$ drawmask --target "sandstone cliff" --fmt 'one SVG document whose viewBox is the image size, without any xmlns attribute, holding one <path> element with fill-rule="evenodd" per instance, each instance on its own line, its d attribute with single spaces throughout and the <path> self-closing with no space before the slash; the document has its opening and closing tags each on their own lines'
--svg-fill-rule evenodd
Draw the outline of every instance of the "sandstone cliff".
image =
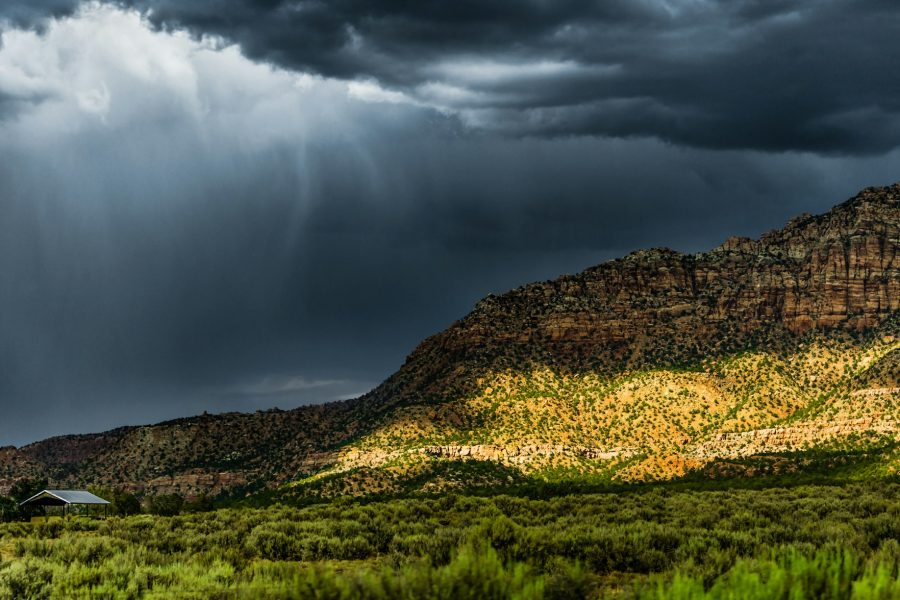
<svg viewBox="0 0 900 600">
<path fill-rule="evenodd" d="M 824 215 L 797 217 L 782 230 L 770 232 L 758 240 L 732 238 L 710 252 L 687 256 L 667 249 L 642 250 L 575 275 L 522 287 L 501 296 L 490 296 L 478 303 L 473 312 L 441 333 L 426 340 L 410 357 L 400 375 L 414 374 L 413 388 L 439 394 L 443 379 L 430 386 L 437 373 L 451 374 L 461 360 L 502 362 L 518 367 L 522 360 L 534 360 L 570 368 L 621 368 L 682 362 L 708 354 L 744 348 L 782 331 L 796 334 L 838 328 L 859 331 L 876 326 L 900 307 L 900 184 L 885 188 L 869 188 Z"/>
</svg>

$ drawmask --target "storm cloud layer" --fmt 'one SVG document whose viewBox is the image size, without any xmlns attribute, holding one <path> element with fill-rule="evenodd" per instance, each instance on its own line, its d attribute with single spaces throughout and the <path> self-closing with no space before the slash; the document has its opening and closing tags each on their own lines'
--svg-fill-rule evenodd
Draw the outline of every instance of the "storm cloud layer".
<svg viewBox="0 0 900 600">
<path fill-rule="evenodd" d="M 0 275 L 0 444 L 210 411 L 252 410 L 331 400 L 363 393 L 393 371 L 418 341 L 466 313 L 477 299 L 530 281 L 575 271 L 642 247 L 668 245 L 684 251 L 706 250 L 733 234 L 757 235 L 799 212 L 822 212 L 864 186 L 891 183 L 898 177 L 899 11 L 890 2 L 748 2 L 288 2 L 268 1 L 78 3 L 5 1 L 0 13 Z"/>
<path fill-rule="evenodd" d="M 467 125 L 511 135 L 650 137 L 696 147 L 854 154 L 882 153 L 896 147 L 900 138 L 900 8 L 890 0 L 823 0 L 802 3 L 782 1 L 621 0 L 611 1 L 476 0 L 464 2 L 375 0 L 223 0 L 216 2 L 183 2 L 179 0 L 129 0 L 126 4 L 144 12 L 156 26 L 236 42 L 247 57 L 289 69 L 340 79 L 370 81 L 402 99 L 456 113 Z M 59 14 L 78 5 L 66 0 L 10 4 L 4 11 L 10 22 L 40 24 L 45 14 Z"/>
</svg>

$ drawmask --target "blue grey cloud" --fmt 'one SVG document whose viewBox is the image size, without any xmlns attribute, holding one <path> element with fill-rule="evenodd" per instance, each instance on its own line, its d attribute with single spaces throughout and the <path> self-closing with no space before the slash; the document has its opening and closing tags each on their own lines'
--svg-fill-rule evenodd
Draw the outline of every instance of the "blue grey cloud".
<svg viewBox="0 0 900 600">
<path fill-rule="evenodd" d="M 423 103 L 458 112 L 469 125 L 514 136 L 561 136 L 650 137 L 693 147 L 872 155 L 894 149 L 900 141 L 900 7 L 894 2 L 871 0 L 796 2 L 747 0 L 702 2 L 603 1 L 568 0 L 559 2 L 490 0 L 468 2 L 373 0 L 222 0 L 215 2 L 184 2 L 173 0 L 129 0 L 118 3 L 140 9 L 161 29 L 186 29 L 198 36 L 215 36 L 238 44 L 250 59 L 333 78 L 371 80 Z M 46 23 L 41 18 L 77 9 L 70 0 L 6 3 L 0 14 L 13 23 Z"/>
</svg>

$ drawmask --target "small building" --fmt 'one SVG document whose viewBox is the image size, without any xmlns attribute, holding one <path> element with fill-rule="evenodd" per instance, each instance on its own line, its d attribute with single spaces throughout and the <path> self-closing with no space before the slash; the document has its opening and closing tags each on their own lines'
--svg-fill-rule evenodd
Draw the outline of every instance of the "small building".
<svg viewBox="0 0 900 600">
<path fill-rule="evenodd" d="M 84 507 L 84 511 L 89 515 L 91 506 L 103 507 L 104 515 L 110 502 L 84 490 L 44 490 L 19 504 L 23 507 L 62 507 L 63 516 L 69 514 L 70 508 Z"/>
</svg>

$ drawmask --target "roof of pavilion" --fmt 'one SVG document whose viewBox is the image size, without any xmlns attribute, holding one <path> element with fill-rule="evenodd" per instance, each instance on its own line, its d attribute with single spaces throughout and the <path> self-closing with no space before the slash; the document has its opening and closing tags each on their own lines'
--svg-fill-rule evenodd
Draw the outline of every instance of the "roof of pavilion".
<svg viewBox="0 0 900 600">
<path fill-rule="evenodd" d="M 43 490 L 30 498 L 20 503 L 20 505 L 33 504 L 39 504 L 48 501 L 60 504 L 90 504 L 95 505 L 110 504 L 109 502 L 87 491 L 81 490 Z"/>
</svg>

